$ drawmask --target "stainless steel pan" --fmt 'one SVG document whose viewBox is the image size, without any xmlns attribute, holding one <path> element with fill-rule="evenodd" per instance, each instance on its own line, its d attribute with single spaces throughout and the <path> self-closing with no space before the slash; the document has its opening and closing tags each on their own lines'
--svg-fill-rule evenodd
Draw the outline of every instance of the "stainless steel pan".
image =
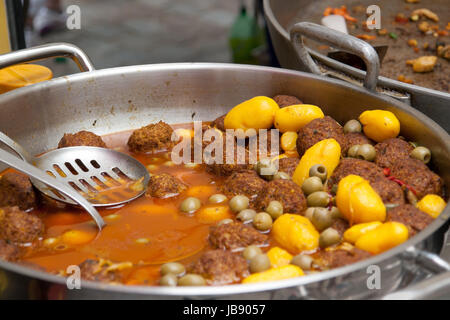
<svg viewBox="0 0 450 320">
<path fill-rule="evenodd" d="M 84 72 L 59 78 L 13 91 L 0 96 L 0 129 L 36 155 L 55 147 L 63 133 L 86 129 L 102 134 L 135 128 L 160 120 L 175 123 L 197 120 L 211 120 L 227 111 L 231 106 L 256 95 L 292 94 L 301 97 L 303 101 L 321 106 L 326 113 L 341 122 L 355 117 L 368 108 L 381 108 L 393 111 L 403 124 L 401 134 L 430 148 L 433 154 L 433 165 L 445 181 L 447 194 L 450 186 L 450 136 L 433 121 L 418 111 L 396 100 L 341 81 L 301 72 L 272 68 L 241 65 L 194 63 L 131 66 L 120 68 L 96 70 L 84 55 L 75 55 L 80 50 L 68 44 L 56 44 L 0 56 L 0 68 L 21 61 L 30 61 L 55 55 L 66 55 L 78 60 Z M 269 283 L 215 287 L 178 288 L 110 285 L 84 281 L 81 290 L 68 290 L 63 278 L 21 265 L 0 261 L 0 297 L 7 298 L 30 296 L 43 298 L 54 297 L 71 298 L 117 298 L 186 299 L 210 297 L 215 298 L 295 299 L 300 298 L 377 298 L 435 274 L 450 270 L 450 265 L 438 256 L 444 242 L 444 234 L 448 227 L 450 207 L 425 230 L 402 245 L 372 258 L 344 267 L 304 277 Z M 371 264 L 380 267 L 381 289 L 368 289 L 367 282 Z"/>
<path fill-rule="evenodd" d="M 317 12 L 320 9 L 315 0 L 263 0 L 265 16 L 269 31 L 276 55 L 282 67 L 302 71 L 319 73 L 312 68 L 310 64 L 306 64 L 299 57 L 291 42 L 289 31 L 290 31 L 295 22 L 309 21 L 312 16 L 317 16 Z M 377 91 L 394 97 L 406 103 L 410 104 L 430 117 L 448 131 L 450 130 L 450 118 L 441 116 L 447 112 L 450 104 L 450 94 L 414 85 L 407 84 L 399 81 L 379 76 L 377 84 Z M 315 61 L 319 62 L 323 70 L 321 72 L 328 76 L 341 78 L 351 82 L 357 85 L 362 85 L 362 81 L 366 76 L 366 72 L 360 70 L 332 59 L 308 47 L 307 51 Z M 338 6 L 343 2 L 330 2 L 330 5 Z M 442 9 L 448 4 L 444 1 L 440 1 Z M 323 42 L 324 36 L 314 38 L 320 42 Z M 341 38 L 351 39 L 353 37 L 341 35 Z M 367 4 L 373 4 L 369 0 Z M 382 14 L 389 14 L 384 12 Z"/>
</svg>

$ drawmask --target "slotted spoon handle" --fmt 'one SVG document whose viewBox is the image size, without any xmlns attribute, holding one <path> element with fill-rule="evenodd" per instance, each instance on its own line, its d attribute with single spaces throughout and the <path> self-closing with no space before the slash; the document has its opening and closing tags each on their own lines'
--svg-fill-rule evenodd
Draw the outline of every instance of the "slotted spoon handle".
<svg viewBox="0 0 450 320">
<path fill-rule="evenodd" d="M 52 178 L 39 169 L 13 155 L 4 150 L 0 149 L 0 162 L 12 167 L 19 171 L 44 183 L 50 187 L 55 189 L 66 196 L 70 198 L 78 204 L 88 212 L 94 220 L 100 231 L 105 225 L 104 221 L 96 209 L 82 196 L 62 183 L 53 178 Z"/>
</svg>

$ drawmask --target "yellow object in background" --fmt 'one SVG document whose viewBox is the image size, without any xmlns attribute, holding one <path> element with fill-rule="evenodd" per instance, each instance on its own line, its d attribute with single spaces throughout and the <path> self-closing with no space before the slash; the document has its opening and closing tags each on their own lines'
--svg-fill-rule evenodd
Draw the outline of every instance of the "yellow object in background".
<svg viewBox="0 0 450 320">
<path fill-rule="evenodd" d="M 344 236 L 344 240 L 353 244 L 362 236 L 367 233 L 377 228 L 382 225 L 382 222 L 376 221 L 372 222 L 364 223 L 354 225 L 345 231 L 343 235 Z"/>
<path fill-rule="evenodd" d="M 5 1 L 1 0 L 0 1 L 0 54 L 2 54 L 7 53 L 11 51 L 11 45 L 9 37 L 9 30 L 6 12 Z"/>
<path fill-rule="evenodd" d="M 441 212 L 445 209 L 446 203 L 440 196 L 433 194 L 428 194 L 420 200 L 417 204 L 417 208 L 422 211 L 434 218 L 437 218 Z"/>
<path fill-rule="evenodd" d="M 20 64 L 1 69 L 0 72 L 0 94 L 19 88 L 36 83 L 47 80 L 51 79 L 53 75 L 51 70 L 48 68 L 40 65 L 30 64 Z"/>
<path fill-rule="evenodd" d="M 281 148 L 285 151 L 296 151 L 296 143 L 298 135 L 296 132 L 290 131 L 286 131 L 288 132 L 283 133 L 281 137 Z"/>
</svg>

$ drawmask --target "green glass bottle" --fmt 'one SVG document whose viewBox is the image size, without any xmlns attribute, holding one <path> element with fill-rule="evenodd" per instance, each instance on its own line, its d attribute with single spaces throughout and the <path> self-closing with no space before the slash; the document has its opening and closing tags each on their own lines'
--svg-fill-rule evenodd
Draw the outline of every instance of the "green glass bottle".
<svg viewBox="0 0 450 320">
<path fill-rule="evenodd" d="M 255 18 L 248 15 L 245 5 L 242 4 L 239 15 L 238 16 L 232 25 L 229 39 L 229 43 L 232 53 L 232 60 L 234 63 L 249 64 L 257 64 L 258 62 L 257 58 L 251 52 L 264 44 L 264 35 Z"/>
</svg>

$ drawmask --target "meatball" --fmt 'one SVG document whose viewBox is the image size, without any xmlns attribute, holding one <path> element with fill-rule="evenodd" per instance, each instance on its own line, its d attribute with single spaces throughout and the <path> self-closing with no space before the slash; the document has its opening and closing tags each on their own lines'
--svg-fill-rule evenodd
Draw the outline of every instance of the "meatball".
<svg viewBox="0 0 450 320">
<path fill-rule="evenodd" d="M 340 218 L 338 218 L 334 220 L 333 223 L 330 227 L 336 230 L 340 235 L 342 237 L 344 233 L 350 226 L 347 220 Z"/>
<path fill-rule="evenodd" d="M 343 147 L 343 154 L 346 155 L 351 146 L 358 145 L 369 144 L 373 145 L 373 143 L 368 137 L 361 133 L 355 132 L 353 133 L 346 133 L 345 136 L 345 144 Z"/>
<path fill-rule="evenodd" d="M 266 209 L 270 202 L 271 201 L 276 200 L 280 202 L 283 206 L 284 212 L 289 213 L 297 213 L 299 214 L 306 210 L 306 200 L 302 190 L 300 186 L 299 186 L 291 180 L 286 180 L 281 179 L 277 180 L 269 181 L 261 191 L 257 199 L 257 208 L 262 211 Z"/>
<path fill-rule="evenodd" d="M 279 106 L 281 108 L 292 105 L 300 104 L 304 103 L 301 100 L 294 96 L 288 95 L 277 95 L 273 97 L 273 99 Z"/>
<path fill-rule="evenodd" d="M 408 227 L 410 238 L 427 227 L 433 220 L 433 218 L 427 214 L 421 211 L 412 205 L 410 204 L 406 204 L 395 207 L 387 212 L 387 221 L 394 221 L 402 223 Z"/>
<path fill-rule="evenodd" d="M 28 176 L 18 172 L 11 171 L 4 174 L 0 179 L 0 207 L 14 206 L 18 206 L 22 210 L 27 210 L 32 208 L 36 206 L 36 195 L 33 188 Z"/>
<path fill-rule="evenodd" d="M 34 215 L 22 211 L 17 207 L 5 207 L 0 209 L 0 238 L 13 243 L 24 244 L 32 242 L 43 235 L 45 227 L 41 219 Z"/>
<path fill-rule="evenodd" d="M 409 158 L 412 151 L 414 149 L 411 144 L 410 144 L 404 140 L 397 138 L 391 138 L 379 143 L 375 145 L 376 153 L 375 163 L 379 166 L 384 168 L 388 168 L 392 167 L 395 162 L 404 160 Z"/>
<path fill-rule="evenodd" d="M 336 268 L 357 262 L 364 259 L 368 258 L 372 256 L 369 252 L 353 247 L 344 249 L 337 248 L 333 250 L 321 250 L 318 255 L 317 259 L 314 260 L 318 264 L 323 268 Z"/>
<path fill-rule="evenodd" d="M 405 198 L 404 193 L 401 187 L 396 183 L 388 179 L 383 177 L 370 182 L 371 187 L 375 190 L 382 199 L 383 203 L 388 204 L 396 204 L 400 205 L 405 203 Z"/>
<path fill-rule="evenodd" d="M 150 124 L 146 126 L 136 130 L 132 133 L 128 141 L 129 149 L 133 152 L 153 152 L 165 150 L 169 150 L 173 147 L 174 143 L 172 140 L 173 129 L 166 123 L 161 121 L 155 124 Z"/>
<path fill-rule="evenodd" d="M 169 174 L 165 173 L 160 173 L 162 174 L 152 175 L 149 181 L 147 193 L 153 197 L 160 198 L 166 198 L 176 196 L 182 192 L 187 189 L 187 186 L 181 181 L 177 178 Z"/>
<path fill-rule="evenodd" d="M 221 187 L 221 191 L 228 197 L 230 198 L 237 195 L 243 195 L 247 196 L 250 200 L 251 207 L 253 207 L 257 196 L 262 189 L 267 183 L 266 181 L 259 177 L 255 171 L 251 170 L 245 171 L 232 173 L 225 181 L 223 186 Z"/>
<path fill-rule="evenodd" d="M 378 179 L 385 178 L 385 176 L 382 169 L 373 163 L 365 160 L 356 159 L 352 158 L 345 158 L 340 161 L 338 165 L 333 172 L 329 179 L 328 184 L 330 188 L 334 185 L 339 183 L 341 179 L 349 175 L 357 175 L 371 182 L 375 181 Z"/>
<path fill-rule="evenodd" d="M 295 158 L 291 157 L 289 158 L 285 158 L 279 159 L 279 167 L 278 171 L 287 173 L 288 174 L 292 177 L 298 164 L 300 160 L 299 158 Z"/>
<path fill-rule="evenodd" d="M 207 163 L 206 170 L 218 176 L 228 176 L 235 172 L 239 172 L 252 169 L 252 166 L 249 162 L 249 152 L 245 147 L 235 144 L 234 149 L 234 159 L 228 159 L 226 149 L 225 137 L 224 136 L 223 154 L 221 159 L 213 154 L 209 155 L 205 149 L 204 155 L 206 155 L 205 163 Z"/>
<path fill-rule="evenodd" d="M 104 142 L 101 137 L 89 131 L 80 131 L 74 134 L 66 133 L 61 139 L 58 144 L 58 148 L 62 148 L 76 146 L 89 146 L 106 148 L 106 144 Z"/>
<path fill-rule="evenodd" d="M 128 262 L 118 263 L 114 263 L 108 260 L 101 259 L 97 260 L 91 259 L 87 259 L 79 265 L 80 269 L 80 273 L 82 278 L 89 281 L 95 281 L 113 283 L 120 283 L 123 278 L 122 270 L 129 268 L 133 265 Z"/>
<path fill-rule="evenodd" d="M 442 195 L 442 187 L 443 183 L 441 178 L 429 169 L 422 161 L 410 158 L 395 162 L 391 169 L 391 175 L 402 181 L 414 189 L 416 193 L 416 195 L 419 199 L 428 194 L 435 194 Z"/>
<path fill-rule="evenodd" d="M 207 251 L 190 267 L 188 267 L 188 272 L 202 275 L 206 280 L 208 285 L 224 285 L 238 282 L 243 278 L 249 275 L 248 266 L 247 261 L 243 258 L 241 254 L 237 254 L 226 250 L 217 249 Z"/>
<path fill-rule="evenodd" d="M 343 151 L 345 148 L 345 141 L 346 141 L 343 129 L 334 119 L 328 116 L 324 116 L 326 117 L 315 119 L 310 122 L 299 130 L 298 134 L 297 143 L 297 150 L 299 155 L 302 156 L 304 152 L 315 144 L 323 140 L 332 138 L 336 140 L 340 145 Z"/>
<path fill-rule="evenodd" d="M 252 227 L 248 225 L 242 223 L 236 222 L 232 222 L 232 223 L 210 226 L 209 241 L 213 248 L 222 249 L 235 249 L 244 248 L 250 245 L 264 245 L 268 238 L 267 235 L 261 233 Z"/>
<path fill-rule="evenodd" d="M 20 252 L 18 248 L 14 245 L 10 244 L 5 241 L 1 239 L 0 240 L 0 259 L 2 259 L 8 261 L 15 261 L 19 259 L 20 257 Z"/>
<path fill-rule="evenodd" d="M 273 130 L 275 131 L 268 130 L 266 135 L 265 137 L 259 134 L 258 135 L 258 142 L 257 140 L 258 146 L 258 157 L 260 158 L 268 156 L 278 156 L 280 153 L 281 149 L 281 145 L 280 141 L 281 137 L 278 130 Z M 275 138 L 277 140 L 276 144 L 272 142 Z M 266 144 L 262 143 L 263 139 L 267 139 L 265 143 Z M 249 146 L 250 152 L 254 152 L 251 149 L 250 144 Z M 274 132 L 275 133 L 273 137 L 272 136 L 272 132 Z"/>
<path fill-rule="evenodd" d="M 214 127 L 222 131 L 225 131 L 224 120 L 226 116 L 226 114 L 223 115 L 217 118 L 211 122 L 211 127 Z"/>
</svg>

